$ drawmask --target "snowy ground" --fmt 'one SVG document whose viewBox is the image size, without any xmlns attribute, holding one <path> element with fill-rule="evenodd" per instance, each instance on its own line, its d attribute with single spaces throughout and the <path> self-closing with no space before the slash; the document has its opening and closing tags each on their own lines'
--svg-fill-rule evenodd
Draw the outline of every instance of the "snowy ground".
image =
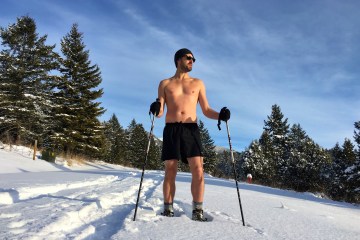
<svg viewBox="0 0 360 240">
<path fill-rule="evenodd" d="M 31 153 L 28 149 L 19 147 L 11 152 L 7 149 L 0 149 L 0 239 L 174 239 L 325 239 L 360 239 L 360 207 L 345 203 L 318 198 L 308 193 L 298 193 L 243 183 L 239 184 L 246 225 L 242 226 L 235 182 L 207 176 L 204 207 L 210 221 L 206 223 L 191 221 L 190 174 L 180 172 L 177 177 L 177 189 L 175 205 L 176 217 L 170 218 L 159 216 L 162 206 L 162 189 L 163 171 L 146 171 L 138 213 L 136 222 L 132 221 L 141 171 L 100 162 L 71 167 L 61 164 L 51 164 L 38 159 L 33 162 Z"/>
</svg>

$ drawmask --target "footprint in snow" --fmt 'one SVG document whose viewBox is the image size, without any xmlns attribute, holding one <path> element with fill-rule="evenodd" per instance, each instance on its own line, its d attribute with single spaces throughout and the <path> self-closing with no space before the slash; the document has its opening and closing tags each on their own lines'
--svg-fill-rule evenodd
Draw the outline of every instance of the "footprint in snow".
<svg viewBox="0 0 360 240">
<path fill-rule="evenodd" d="M 262 235 L 266 235 L 265 231 L 262 230 L 258 228 L 253 227 L 252 225 L 247 223 L 246 226 L 247 227 L 258 233 Z"/>
</svg>

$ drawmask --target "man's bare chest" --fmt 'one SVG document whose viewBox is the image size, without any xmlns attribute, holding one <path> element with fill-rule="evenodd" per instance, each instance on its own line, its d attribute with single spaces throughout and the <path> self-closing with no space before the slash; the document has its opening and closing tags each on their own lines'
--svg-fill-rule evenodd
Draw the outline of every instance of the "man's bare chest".
<svg viewBox="0 0 360 240">
<path fill-rule="evenodd" d="M 184 83 L 180 84 L 174 83 L 172 84 L 168 84 L 168 85 L 165 89 L 165 94 L 169 96 L 181 96 L 185 95 L 190 96 L 198 96 L 200 88 L 196 85 L 198 84 Z"/>
</svg>

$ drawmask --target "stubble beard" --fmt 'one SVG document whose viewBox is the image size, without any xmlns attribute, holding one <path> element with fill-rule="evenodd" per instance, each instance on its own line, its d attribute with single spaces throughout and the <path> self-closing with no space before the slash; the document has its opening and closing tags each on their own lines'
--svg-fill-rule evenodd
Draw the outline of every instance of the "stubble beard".
<svg viewBox="0 0 360 240">
<path fill-rule="evenodd" d="M 182 70 L 183 71 L 187 73 L 188 72 L 192 71 L 192 65 L 183 64 L 181 68 Z"/>
</svg>

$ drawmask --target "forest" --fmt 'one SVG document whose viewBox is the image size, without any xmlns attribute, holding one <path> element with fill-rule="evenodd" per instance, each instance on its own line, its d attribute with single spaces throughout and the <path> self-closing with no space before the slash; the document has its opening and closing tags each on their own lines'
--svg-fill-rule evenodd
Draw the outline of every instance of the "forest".
<svg viewBox="0 0 360 240">
<path fill-rule="evenodd" d="M 107 110 L 102 107 L 100 101 L 104 91 L 99 86 L 102 80 L 100 67 L 89 60 L 89 52 L 83 40 L 83 34 L 74 23 L 68 33 L 60 40 L 61 52 L 55 52 L 55 45 L 46 45 L 47 35 L 40 35 L 37 31 L 35 20 L 28 16 L 22 16 L 14 23 L 6 27 L 1 26 L 0 33 L 2 48 L 0 54 L 0 141 L 4 143 L 31 146 L 36 140 L 44 160 L 54 161 L 55 157 L 74 158 L 79 157 L 92 160 L 100 159 L 110 163 L 140 168 L 143 166 L 146 147 L 149 136 L 142 124 L 133 119 L 125 128 L 114 113 L 108 121 L 100 122 L 99 117 Z M 302 192 L 317 192 L 323 197 L 360 204 L 360 120 L 354 123 L 354 141 L 345 138 L 343 143 L 335 143 L 333 148 L 326 150 L 313 141 L 300 124 L 289 125 L 288 120 L 283 114 L 279 105 L 274 104 L 270 113 L 264 121 L 263 131 L 259 139 L 253 140 L 244 152 L 235 152 L 236 171 L 240 180 L 245 180 L 247 174 L 252 173 L 254 183 Z M 204 172 L 214 176 L 228 178 L 234 178 L 229 150 L 217 151 L 213 140 L 203 122 L 199 121 L 202 142 L 204 149 Z M 146 169 L 162 169 L 161 155 L 162 142 L 153 136 L 150 140 L 150 150 Z M 187 165 L 179 165 L 180 170 L 188 172 Z"/>
</svg>

